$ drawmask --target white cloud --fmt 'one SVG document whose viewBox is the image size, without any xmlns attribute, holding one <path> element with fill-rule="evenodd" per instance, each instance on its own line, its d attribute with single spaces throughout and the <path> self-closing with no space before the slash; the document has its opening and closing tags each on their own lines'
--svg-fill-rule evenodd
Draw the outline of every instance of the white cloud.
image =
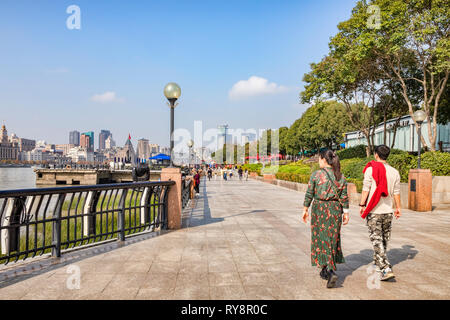
<svg viewBox="0 0 450 320">
<path fill-rule="evenodd" d="M 269 81 L 267 79 L 255 76 L 251 76 L 248 80 L 242 80 L 233 85 L 229 93 L 229 98 L 232 100 L 238 100 L 244 98 L 269 94 L 275 94 L 285 92 L 289 89 L 288 88 Z"/>
<path fill-rule="evenodd" d="M 102 94 L 96 94 L 92 97 L 91 98 L 92 101 L 101 103 L 118 102 L 123 102 L 124 100 L 123 98 L 119 98 L 117 97 L 115 92 L 109 91 Z"/>
</svg>

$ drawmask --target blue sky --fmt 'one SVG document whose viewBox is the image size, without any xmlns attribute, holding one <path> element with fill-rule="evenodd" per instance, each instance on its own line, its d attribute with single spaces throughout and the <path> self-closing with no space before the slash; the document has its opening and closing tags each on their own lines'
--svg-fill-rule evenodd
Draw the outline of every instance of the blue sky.
<svg viewBox="0 0 450 320">
<path fill-rule="evenodd" d="M 329 38 L 336 33 L 338 23 L 348 18 L 356 0 L 281 1 L 267 0 L 187 1 L 37 0 L 1 0 L 0 8 L 0 120 L 5 121 L 10 133 L 14 132 L 20 137 L 44 139 L 52 143 L 68 143 L 68 134 L 70 130 L 94 131 L 97 139 L 101 129 L 110 129 L 117 144 L 123 145 L 130 132 L 134 143 L 143 136 L 153 142 L 168 146 L 169 112 L 163 93 L 164 84 L 174 81 L 181 85 L 182 95 L 175 116 L 175 126 L 193 131 L 194 120 L 203 120 L 203 128 L 212 128 L 224 122 L 235 128 L 276 128 L 289 125 L 302 114 L 306 107 L 299 104 L 298 95 L 303 86 L 302 77 L 309 69 L 309 63 L 318 61 L 327 53 Z M 66 27 L 67 9 L 72 4 L 81 8 L 81 30 L 70 30 Z"/>
</svg>

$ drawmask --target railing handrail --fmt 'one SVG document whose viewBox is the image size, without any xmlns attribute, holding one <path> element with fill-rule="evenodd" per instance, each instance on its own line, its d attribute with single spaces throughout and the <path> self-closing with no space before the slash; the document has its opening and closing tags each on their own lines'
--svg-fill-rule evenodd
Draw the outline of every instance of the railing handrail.
<svg viewBox="0 0 450 320">
<path fill-rule="evenodd" d="M 173 181 L 150 181 L 146 182 L 129 182 L 125 183 L 103 184 L 91 185 L 73 186 L 63 187 L 41 188 L 24 189 L 10 190 L 6 190 L 0 191 L 0 198 L 27 196 L 40 195 L 57 194 L 77 192 L 110 190 L 123 189 L 128 187 L 133 188 L 139 187 L 160 186 L 170 186 L 176 183 Z"/>
</svg>

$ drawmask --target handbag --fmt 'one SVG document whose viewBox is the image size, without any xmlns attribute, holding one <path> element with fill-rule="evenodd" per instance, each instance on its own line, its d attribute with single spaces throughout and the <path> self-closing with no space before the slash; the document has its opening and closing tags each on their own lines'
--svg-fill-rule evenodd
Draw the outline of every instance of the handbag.
<svg viewBox="0 0 450 320">
<path fill-rule="evenodd" d="M 343 205 L 340 198 L 342 191 L 340 192 L 338 192 L 337 186 L 331 178 L 329 174 L 326 169 L 320 169 L 323 170 L 325 172 L 335 192 L 338 197 L 338 201 L 340 205 L 341 211 L 342 214 L 343 212 Z"/>
</svg>

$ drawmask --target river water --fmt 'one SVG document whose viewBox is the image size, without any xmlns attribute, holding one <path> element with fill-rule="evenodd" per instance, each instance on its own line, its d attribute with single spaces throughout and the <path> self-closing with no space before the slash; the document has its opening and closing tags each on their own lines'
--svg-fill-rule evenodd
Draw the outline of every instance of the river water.
<svg viewBox="0 0 450 320">
<path fill-rule="evenodd" d="M 0 190 L 8 190 L 23 189 L 36 188 L 36 178 L 35 173 L 33 168 L 0 168 Z"/>
</svg>

